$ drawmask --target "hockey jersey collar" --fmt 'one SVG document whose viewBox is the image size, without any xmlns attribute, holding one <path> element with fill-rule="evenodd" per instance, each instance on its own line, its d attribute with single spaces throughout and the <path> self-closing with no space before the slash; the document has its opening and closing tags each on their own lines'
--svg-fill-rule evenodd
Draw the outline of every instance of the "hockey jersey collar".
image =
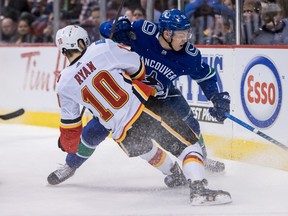
<svg viewBox="0 0 288 216">
<path fill-rule="evenodd" d="M 86 49 L 82 51 L 81 55 L 76 58 L 71 62 L 69 66 L 70 66 L 76 63 L 86 52 L 87 48 Z"/>
</svg>

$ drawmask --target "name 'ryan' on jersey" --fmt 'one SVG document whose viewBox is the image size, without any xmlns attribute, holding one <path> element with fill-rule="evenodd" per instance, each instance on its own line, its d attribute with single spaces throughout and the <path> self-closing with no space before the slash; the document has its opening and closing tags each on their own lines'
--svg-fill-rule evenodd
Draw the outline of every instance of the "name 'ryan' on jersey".
<svg viewBox="0 0 288 216">
<path fill-rule="evenodd" d="M 125 138 L 126 132 L 130 126 L 139 116 L 144 108 L 143 104 L 153 92 L 155 90 L 139 81 L 145 77 L 145 68 L 139 56 L 134 52 L 128 50 L 111 40 L 106 39 L 92 44 L 77 58 L 67 67 L 61 73 L 57 85 L 57 91 L 59 102 L 61 108 L 60 143 L 73 142 L 76 149 L 70 149 L 69 153 L 73 153 L 77 152 L 77 147 L 80 141 L 80 137 L 82 130 L 82 125 L 79 105 L 85 106 L 92 112 L 94 116 L 98 117 L 101 124 L 107 129 L 112 131 L 112 136 L 116 141 L 120 141 Z"/>
</svg>

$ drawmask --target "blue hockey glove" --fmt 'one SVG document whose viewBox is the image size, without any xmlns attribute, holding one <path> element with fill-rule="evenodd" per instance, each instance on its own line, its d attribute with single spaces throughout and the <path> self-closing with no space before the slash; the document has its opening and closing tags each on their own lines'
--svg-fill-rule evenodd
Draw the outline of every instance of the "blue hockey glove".
<svg viewBox="0 0 288 216">
<path fill-rule="evenodd" d="M 226 111 L 228 113 L 230 113 L 230 96 L 228 92 L 221 92 L 223 93 L 218 93 L 213 96 L 212 96 L 211 100 L 214 106 L 214 107 L 209 108 L 209 111 L 211 116 L 216 118 L 218 120 L 216 121 L 222 122 L 227 118 L 225 115 Z"/>
<path fill-rule="evenodd" d="M 131 39 L 132 29 L 130 20 L 125 16 L 121 16 L 118 20 L 112 39 L 112 40 L 116 42 L 125 44 L 130 46 L 131 44 Z"/>
<path fill-rule="evenodd" d="M 121 18 L 120 16 L 116 25 L 115 31 L 114 33 L 121 31 L 130 31 L 132 30 L 131 23 L 127 16 L 121 16 Z"/>
<path fill-rule="evenodd" d="M 124 16 L 119 17 L 119 18 L 114 31 L 113 35 L 112 40 L 116 42 L 125 44 L 130 46 L 131 44 L 131 37 L 134 36 L 135 38 L 135 35 L 132 30 L 131 23 L 127 17 L 125 16 Z M 111 33 L 111 29 L 115 21 L 113 20 L 105 22 L 102 25 L 101 23 L 99 30 L 100 30 L 100 34 L 105 38 L 110 38 Z"/>
</svg>

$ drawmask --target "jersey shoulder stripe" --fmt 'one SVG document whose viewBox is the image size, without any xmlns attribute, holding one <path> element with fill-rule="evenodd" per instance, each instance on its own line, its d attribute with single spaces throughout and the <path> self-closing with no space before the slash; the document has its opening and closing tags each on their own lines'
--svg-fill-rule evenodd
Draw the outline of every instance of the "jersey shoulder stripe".
<svg viewBox="0 0 288 216">
<path fill-rule="evenodd" d="M 145 66 L 143 61 L 139 58 L 140 62 L 140 66 L 138 71 L 131 75 L 129 76 L 133 79 L 142 80 L 145 78 L 146 72 Z"/>
</svg>

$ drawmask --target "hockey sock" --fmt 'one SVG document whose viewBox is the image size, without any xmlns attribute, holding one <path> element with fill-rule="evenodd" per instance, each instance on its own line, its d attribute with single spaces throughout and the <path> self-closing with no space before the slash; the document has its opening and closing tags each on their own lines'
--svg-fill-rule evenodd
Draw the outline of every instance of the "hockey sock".
<svg viewBox="0 0 288 216">
<path fill-rule="evenodd" d="M 153 142 L 153 147 L 149 152 L 139 156 L 145 160 L 151 165 L 162 172 L 165 175 L 170 175 L 172 174 L 170 170 L 171 169 L 173 165 L 173 161 L 172 160 L 167 153 L 160 148 Z"/>
<path fill-rule="evenodd" d="M 205 176 L 204 164 L 203 160 L 202 151 L 200 146 L 198 143 L 194 143 L 196 144 L 189 146 L 186 148 L 184 150 L 179 157 L 178 157 L 181 162 L 182 160 L 182 166 L 183 174 L 185 175 L 186 179 L 190 179 L 193 181 L 198 180 L 202 180 Z"/>
<path fill-rule="evenodd" d="M 78 168 L 92 155 L 96 148 L 96 146 L 89 146 L 82 138 L 78 148 L 78 152 L 75 154 L 68 154 L 66 158 L 66 163 L 72 168 Z"/>
<path fill-rule="evenodd" d="M 95 151 L 96 147 L 97 146 L 91 146 L 82 139 L 81 140 L 80 144 L 78 148 L 78 152 L 76 154 L 80 157 L 88 159 L 93 153 Z"/>
<path fill-rule="evenodd" d="M 200 134 L 198 144 L 199 142 L 200 147 L 201 147 L 204 159 L 205 161 L 207 157 L 207 152 L 204 140 L 202 134 Z"/>
</svg>

